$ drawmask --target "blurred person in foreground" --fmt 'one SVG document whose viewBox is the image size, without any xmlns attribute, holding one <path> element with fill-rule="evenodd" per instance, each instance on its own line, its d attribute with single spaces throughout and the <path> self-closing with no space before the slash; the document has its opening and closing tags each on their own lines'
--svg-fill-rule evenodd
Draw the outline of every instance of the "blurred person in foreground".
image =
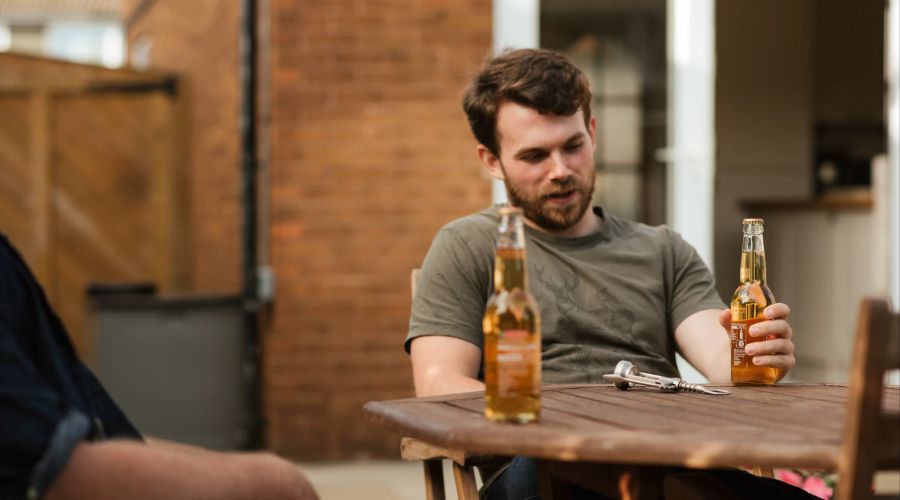
<svg viewBox="0 0 900 500">
<path fill-rule="evenodd" d="M 22 259 L 4 236 L 0 235 L 0 499 L 165 499 L 282 499 L 313 500 L 318 498 L 310 484 L 294 464 L 268 453 L 221 453 L 190 446 L 143 437 L 77 356 L 62 324 L 49 305 L 41 288 Z"/>
<path fill-rule="evenodd" d="M 596 120 L 591 115 L 591 94 L 586 76 L 560 53 L 538 49 L 524 49 L 505 53 L 488 61 L 467 88 L 462 103 L 477 143 L 476 155 L 494 178 L 504 181 L 510 204 L 523 209 L 530 288 L 542 311 L 542 371 L 544 383 L 603 383 L 603 373 L 612 373 L 618 360 L 629 359 L 643 371 L 677 377 L 675 353 L 679 352 L 714 384 L 730 382 L 730 313 L 716 293 L 713 275 L 691 246 L 667 226 L 653 227 L 616 217 L 591 203 L 595 176 Z M 491 291 L 498 215 L 493 208 L 447 223 L 436 236 L 421 268 L 405 346 L 411 357 L 417 396 L 484 390 L 480 374 L 482 366 L 482 316 Z M 751 327 L 752 336 L 771 335 L 772 339 L 752 344 L 754 364 L 779 368 L 781 378 L 795 365 L 788 306 L 778 303 L 764 310 L 768 320 Z M 492 471 L 481 470 L 486 480 L 481 494 L 490 500 L 540 497 L 534 459 L 518 457 Z M 733 498 L 804 496 L 805 492 L 736 471 L 720 471 L 715 474 L 701 474 L 697 480 L 740 484 Z"/>
</svg>

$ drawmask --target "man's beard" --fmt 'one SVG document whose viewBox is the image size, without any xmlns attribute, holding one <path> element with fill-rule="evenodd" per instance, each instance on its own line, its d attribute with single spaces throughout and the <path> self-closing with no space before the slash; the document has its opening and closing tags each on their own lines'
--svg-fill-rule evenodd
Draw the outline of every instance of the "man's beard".
<svg viewBox="0 0 900 500">
<path fill-rule="evenodd" d="M 530 196 L 523 190 L 510 182 L 507 175 L 504 182 L 509 200 L 512 205 L 522 209 L 524 216 L 543 229 L 550 231 L 561 231 L 569 228 L 578 222 L 591 205 L 595 178 L 591 175 L 588 183 L 580 183 L 571 177 L 563 181 L 553 183 L 550 188 L 534 197 Z M 577 192 L 576 200 L 572 203 L 562 206 L 556 206 L 550 201 L 550 195 L 569 192 L 573 190 Z"/>
</svg>

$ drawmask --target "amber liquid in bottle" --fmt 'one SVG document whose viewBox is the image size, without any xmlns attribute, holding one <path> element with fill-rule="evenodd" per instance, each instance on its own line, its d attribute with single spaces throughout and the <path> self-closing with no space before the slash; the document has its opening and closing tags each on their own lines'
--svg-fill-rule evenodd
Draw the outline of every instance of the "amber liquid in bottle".
<svg viewBox="0 0 900 500">
<path fill-rule="evenodd" d="M 540 412 L 541 356 L 540 315 L 536 302 L 527 289 L 526 263 L 521 214 L 518 210 L 510 207 L 502 207 L 500 211 L 501 219 L 494 271 L 494 292 L 488 302 L 483 319 L 484 347 L 485 405 L 485 415 L 489 420 L 523 423 L 538 420 Z"/>
<path fill-rule="evenodd" d="M 752 337 L 748 334 L 750 326 L 764 320 L 763 312 L 766 307 L 775 302 L 774 296 L 766 283 L 766 265 L 763 238 L 763 219 L 744 219 L 740 274 L 740 284 L 734 292 L 730 305 L 732 322 L 730 331 L 731 347 L 731 377 L 733 385 L 772 385 L 778 380 L 779 372 L 777 368 L 755 365 L 750 357 L 745 354 L 746 345 L 773 338 L 774 336 Z"/>
</svg>

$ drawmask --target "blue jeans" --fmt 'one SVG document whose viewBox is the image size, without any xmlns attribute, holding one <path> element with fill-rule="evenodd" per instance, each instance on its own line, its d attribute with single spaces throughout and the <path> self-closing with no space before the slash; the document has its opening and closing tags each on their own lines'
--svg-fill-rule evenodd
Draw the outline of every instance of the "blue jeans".
<svg viewBox="0 0 900 500">
<path fill-rule="evenodd" d="M 728 470 L 676 471 L 666 476 L 663 485 L 662 498 L 677 500 L 715 499 L 720 500 L 754 500 L 759 499 L 814 500 L 815 497 L 800 489 L 775 479 L 757 477 L 741 470 L 729 469 Z M 537 461 L 533 458 L 517 456 L 512 461 L 508 469 L 497 478 L 483 493 L 483 500 L 540 500 L 540 494 Z M 571 493 L 572 500 L 605 499 L 602 495 L 573 486 Z"/>
<path fill-rule="evenodd" d="M 540 500 L 540 494 L 537 461 L 531 457 L 515 456 L 510 465 L 487 489 L 483 495 L 483 500 Z M 574 487 L 572 493 L 572 500 L 603 499 L 602 496 Z"/>
<path fill-rule="evenodd" d="M 536 460 L 528 457 L 516 456 L 508 467 L 488 488 L 484 494 L 484 500 L 535 500 L 540 498 L 540 489 L 539 485 Z"/>
</svg>

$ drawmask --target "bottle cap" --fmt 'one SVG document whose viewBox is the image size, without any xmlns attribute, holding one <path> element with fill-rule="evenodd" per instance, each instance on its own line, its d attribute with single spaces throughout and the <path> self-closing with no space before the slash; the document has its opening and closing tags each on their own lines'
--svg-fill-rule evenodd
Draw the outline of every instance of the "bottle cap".
<svg viewBox="0 0 900 500">
<path fill-rule="evenodd" d="M 763 233 L 764 229 L 763 219 L 759 218 L 744 218 L 742 221 L 742 230 L 745 235 L 760 235 Z"/>
</svg>

